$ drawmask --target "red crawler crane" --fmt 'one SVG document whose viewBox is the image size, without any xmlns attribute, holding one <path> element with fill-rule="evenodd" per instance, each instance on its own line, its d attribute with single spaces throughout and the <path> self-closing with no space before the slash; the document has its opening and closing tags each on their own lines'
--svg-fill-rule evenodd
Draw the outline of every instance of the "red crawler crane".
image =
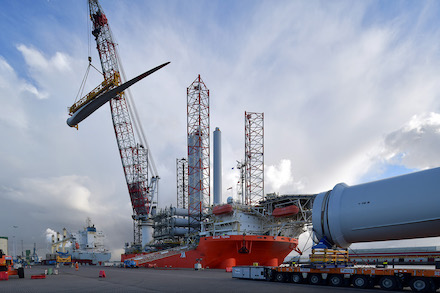
<svg viewBox="0 0 440 293">
<path fill-rule="evenodd" d="M 132 114 L 130 106 L 123 92 L 110 100 L 110 106 L 115 134 L 119 150 L 133 210 L 134 232 L 134 245 L 139 248 L 142 242 L 148 241 L 147 228 L 151 226 L 151 215 L 156 207 L 158 184 L 159 177 L 153 163 L 146 140 L 142 133 L 138 134 L 141 143 L 136 142 L 133 126 L 141 128 L 136 116 Z M 120 75 L 119 64 L 119 60 L 115 43 L 112 38 L 112 34 L 108 22 L 106 15 L 97 0 L 88 0 L 89 5 L 90 17 L 92 24 L 92 34 L 95 38 L 103 72 L 104 79 L 108 79 L 116 75 Z"/>
</svg>

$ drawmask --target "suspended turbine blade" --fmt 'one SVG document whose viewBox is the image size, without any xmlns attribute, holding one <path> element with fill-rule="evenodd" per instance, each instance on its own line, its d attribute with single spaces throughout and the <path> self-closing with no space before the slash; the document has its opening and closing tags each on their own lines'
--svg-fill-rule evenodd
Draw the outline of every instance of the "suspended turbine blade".
<svg viewBox="0 0 440 293">
<path fill-rule="evenodd" d="M 75 112 L 72 116 L 67 119 L 67 124 L 71 127 L 75 126 L 86 118 L 103 105 L 107 102 L 116 97 L 120 93 L 132 85 L 158 70 L 169 64 L 171 62 L 167 62 L 154 68 L 142 74 L 107 92 L 100 95 L 83 106 Z"/>
</svg>

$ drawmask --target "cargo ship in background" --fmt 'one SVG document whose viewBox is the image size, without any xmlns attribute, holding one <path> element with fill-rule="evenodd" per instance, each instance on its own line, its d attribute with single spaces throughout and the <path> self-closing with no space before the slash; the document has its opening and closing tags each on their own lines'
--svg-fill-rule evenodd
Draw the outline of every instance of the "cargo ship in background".
<svg viewBox="0 0 440 293">
<path fill-rule="evenodd" d="M 87 218 L 85 229 L 70 233 L 64 228 L 62 235 L 57 231 L 56 236 L 52 233 L 51 246 L 51 253 L 46 255 L 46 260 L 43 261 L 44 264 L 61 263 L 74 263 L 94 265 L 102 265 L 110 260 L 111 254 L 104 245 L 105 235 L 102 231 L 98 231 L 93 223 L 92 223 L 90 218 Z"/>
<path fill-rule="evenodd" d="M 154 244 L 146 247 L 143 253 L 134 253 L 130 251 L 131 247 L 126 247 L 126 253 L 121 256 L 121 261 L 133 261 L 137 266 L 158 267 L 194 268 L 198 266 L 205 268 L 227 269 L 234 266 L 254 264 L 269 266 L 277 266 L 281 264 L 289 253 L 295 250 L 299 253 L 297 237 L 306 230 L 306 226 L 311 223 L 311 211 L 313 199 L 313 195 L 291 195 L 279 196 L 272 194 L 256 206 L 245 205 L 234 202 L 230 197 L 227 204 L 213 206 L 208 214 L 201 223 L 201 232 L 193 239 L 184 237 L 188 232 L 188 209 L 171 207 L 161 210 L 154 218 Z"/>
</svg>

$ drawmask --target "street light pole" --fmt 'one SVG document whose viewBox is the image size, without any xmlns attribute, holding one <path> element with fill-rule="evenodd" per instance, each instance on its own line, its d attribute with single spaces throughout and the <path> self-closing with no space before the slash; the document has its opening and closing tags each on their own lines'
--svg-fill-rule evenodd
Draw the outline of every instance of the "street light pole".
<svg viewBox="0 0 440 293">
<path fill-rule="evenodd" d="M 13 232 L 14 230 L 13 237 L 13 247 L 14 253 L 13 258 L 17 259 L 15 258 L 17 258 L 16 251 L 16 242 L 15 244 L 16 229 L 19 227 L 17 226 L 13 225 L 15 226 L 11 226 L 14 228 Z"/>
</svg>

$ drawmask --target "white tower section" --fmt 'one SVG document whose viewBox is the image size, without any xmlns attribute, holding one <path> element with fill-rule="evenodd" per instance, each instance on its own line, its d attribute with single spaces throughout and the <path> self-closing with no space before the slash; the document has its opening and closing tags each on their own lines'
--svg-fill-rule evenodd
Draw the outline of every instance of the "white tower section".
<svg viewBox="0 0 440 293">
<path fill-rule="evenodd" d="M 222 165 L 221 142 L 221 131 L 217 126 L 213 134 L 213 197 L 214 197 L 213 201 L 214 205 L 222 203 Z"/>
<path fill-rule="evenodd" d="M 343 248 L 348 247 L 351 243 L 419 238 L 440 236 L 440 168 L 423 171 L 382 180 L 353 186 L 348 186 L 343 183 L 338 184 L 330 191 L 318 194 L 315 199 L 313 205 L 312 219 L 314 232 L 318 239 L 325 237 L 329 242 Z"/>
</svg>

